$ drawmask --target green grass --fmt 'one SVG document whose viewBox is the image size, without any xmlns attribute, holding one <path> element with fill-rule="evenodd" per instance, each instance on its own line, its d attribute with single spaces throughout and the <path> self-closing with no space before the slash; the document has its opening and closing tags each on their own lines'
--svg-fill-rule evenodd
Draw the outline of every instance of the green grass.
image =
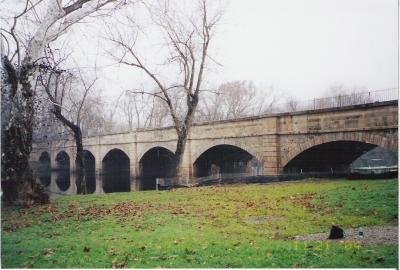
<svg viewBox="0 0 400 270">
<path fill-rule="evenodd" d="M 293 236 L 328 231 L 332 223 L 338 223 L 344 228 L 375 225 L 397 224 L 398 198 L 398 179 L 357 181 L 349 180 L 321 181 L 308 181 L 288 183 L 218 186 L 172 190 L 159 192 L 155 191 L 78 196 L 54 196 L 50 205 L 26 209 L 2 208 L 2 268 L 32 267 L 37 268 L 52 268 L 173 267 L 397 267 L 398 261 L 397 250 L 399 246 L 371 245 L 362 246 L 352 243 L 327 241 L 310 243 L 293 240 Z"/>
</svg>

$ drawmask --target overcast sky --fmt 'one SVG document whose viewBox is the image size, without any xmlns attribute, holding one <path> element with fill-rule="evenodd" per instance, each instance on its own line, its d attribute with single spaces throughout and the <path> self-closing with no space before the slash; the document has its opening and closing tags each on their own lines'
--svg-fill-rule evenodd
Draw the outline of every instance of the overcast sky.
<svg viewBox="0 0 400 270">
<path fill-rule="evenodd" d="M 227 22 L 225 36 L 218 42 L 223 49 L 219 58 L 225 67 L 219 76 L 223 80 L 245 79 L 278 84 L 281 89 L 286 89 L 299 96 L 311 97 L 327 89 L 333 82 L 342 82 L 349 86 L 360 85 L 373 89 L 396 87 L 398 75 L 398 2 L 393 0 L 259 0 L 237 1 L 233 0 L 227 13 Z"/>
<path fill-rule="evenodd" d="M 224 18 L 212 47 L 213 57 L 222 65 L 207 74 L 207 84 L 212 87 L 227 81 L 240 80 L 252 80 L 260 87 L 275 86 L 289 94 L 305 99 L 321 96 L 333 83 L 343 83 L 349 87 L 362 86 L 372 90 L 376 90 L 397 87 L 398 81 L 398 1 L 393 0 L 230 0 Z M 100 70 L 101 79 L 99 84 L 107 95 L 116 96 L 124 89 L 150 85 L 147 78 L 130 67 L 114 67 Z M 101 48 L 102 41 L 92 37 L 88 44 L 79 45 L 85 56 L 89 55 L 87 48 L 92 48 L 91 53 L 103 58 Z M 145 54 L 149 57 L 153 48 L 149 47 Z M 108 62 L 100 60 L 100 65 Z M 92 49 L 99 45 L 101 49 Z"/>
</svg>

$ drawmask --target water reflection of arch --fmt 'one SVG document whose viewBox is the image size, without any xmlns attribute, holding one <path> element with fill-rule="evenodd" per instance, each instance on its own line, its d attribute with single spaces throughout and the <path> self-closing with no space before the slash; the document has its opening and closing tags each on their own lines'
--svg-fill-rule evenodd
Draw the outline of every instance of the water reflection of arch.
<svg viewBox="0 0 400 270">
<path fill-rule="evenodd" d="M 127 154 L 123 151 L 119 149 L 115 148 L 107 153 L 104 157 L 102 161 L 102 177 L 103 189 L 105 193 L 116 192 L 130 192 L 130 160 Z"/>
<path fill-rule="evenodd" d="M 65 151 L 61 151 L 56 155 L 55 162 L 56 160 L 56 165 L 54 169 L 55 173 L 55 181 L 58 187 L 61 191 L 67 191 L 70 186 L 70 177 L 71 179 L 70 172 L 70 157 Z"/>
<path fill-rule="evenodd" d="M 85 171 L 87 193 L 91 193 L 95 192 L 96 186 L 96 161 L 94 155 L 88 150 L 84 150 L 83 152 Z"/>
<path fill-rule="evenodd" d="M 37 171 L 38 173 L 38 177 L 41 184 L 46 187 L 50 185 L 51 181 L 51 158 L 49 153 L 45 151 L 43 152 L 42 152 L 39 158 Z"/>
</svg>

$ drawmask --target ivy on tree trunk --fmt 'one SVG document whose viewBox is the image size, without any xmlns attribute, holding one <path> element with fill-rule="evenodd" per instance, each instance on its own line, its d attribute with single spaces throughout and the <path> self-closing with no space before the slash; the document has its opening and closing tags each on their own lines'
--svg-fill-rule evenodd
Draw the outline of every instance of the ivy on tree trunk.
<svg viewBox="0 0 400 270">
<path fill-rule="evenodd" d="M 16 70 L 6 57 L 2 57 L 2 64 L 5 71 L 3 76 L 2 99 L 2 109 L 5 108 L 9 114 L 8 122 L 2 125 L 2 156 L 1 160 L 2 170 L 2 181 L 3 201 L 10 203 L 28 205 L 36 203 L 48 203 L 48 195 L 44 193 L 43 187 L 35 181 L 29 162 L 30 154 L 32 150 L 32 139 L 34 116 L 34 103 L 32 87 L 29 79 L 33 74 L 34 70 L 32 66 L 27 64 L 22 66 L 18 76 Z"/>
</svg>

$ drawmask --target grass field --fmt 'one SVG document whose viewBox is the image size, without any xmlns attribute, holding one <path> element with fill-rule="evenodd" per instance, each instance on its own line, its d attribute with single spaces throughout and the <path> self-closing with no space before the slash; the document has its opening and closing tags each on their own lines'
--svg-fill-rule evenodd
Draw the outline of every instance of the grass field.
<svg viewBox="0 0 400 270">
<path fill-rule="evenodd" d="M 398 267 L 397 246 L 367 245 L 336 241 L 304 242 L 293 240 L 294 236 L 328 231 L 332 223 L 339 224 L 344 228 L 376 225 L 397 224 L 398 202 L 398 179 L 358 181 L 353 180 L 309 181 L 268 184 L 234 185 L 179 189 L 168 191 L 155 191 L 78 196 L 54 196 L 50 205 L 34 207 L 28 209 L 2 208 L 2 268 L 32 267 L 37 268 L 68 268 L 175 267 Z"/>
</svg>

